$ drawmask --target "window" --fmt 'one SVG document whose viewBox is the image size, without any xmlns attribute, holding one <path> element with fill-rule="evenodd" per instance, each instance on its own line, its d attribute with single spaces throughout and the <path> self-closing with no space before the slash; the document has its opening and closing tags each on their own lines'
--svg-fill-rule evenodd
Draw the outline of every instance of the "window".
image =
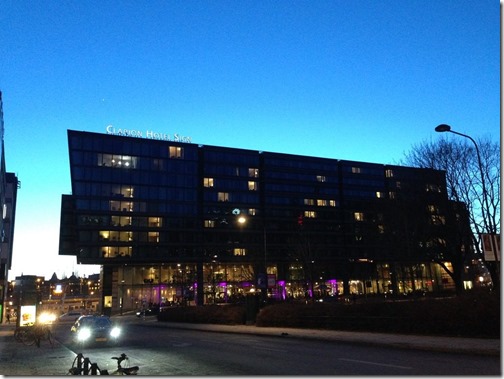
<svg viewBox="0 0 504 379">
<path fill-rule="evenodd" d="M 169 146 L 169 154 L 170 158 L 183 158 L 183 149 L 182 147 L 174 146 Z"/>
<path fill-rule="evenodd" d="M 357 167 L 352 167 L 352 173 L 361 173 L 361 168 Z"/>
<path fill-rule="evenodd" d="M 436 184 L 427 184 L 426 187 L 426 191 L 429 192 L 436 192 L 440 193 L 441 192 L 441 188 Z"/>
<path fill-rule="evenodd" d="M 220 202 L 225 202 L 229 201 L 229 193 L 225 192 L 218 192 L 218 196 L 217 200 Z"/>
<path fill-rule="evenodd" d="M 250 168 L 248 169 L 249 177 L 251 177 L 258 178 L 259 176 L 259 169 L 255 168 Z"/>
<path fill-rule="evenodd" d="M 391 199 L 395 199 L 395 192 L 391 191 L 389 193 L 389 198 Z"/>
<path fill-rule="evenodd" d="M 304 217 L 309 218 L 316 218 L 316 212 L 314 211 L 304 211 Z"/>
<path fill-rule="evenodd" d="M 314 199 L 309 199 L 305 198 L 304 201 L 304 205 L 314 205 Z"/>
<path fill-rule="evenodd" d="M 327 200 L 323 199 L 318 199 L 317 202 L 317 206 L 327 206 Z"/>
<path fill-rule="evenodd" d="M 388 169 L 385 172 L 385 176 L 388 178 L 392 178 L 394 176 L 393 171 L 394 170 Z"/>
<path fill-rule="evenodd" d="M 329 200 L 329 206 L 334 207 L 336 207 L 336 200 Z"/>
<path fill-rule="evenodd" d="M 316 178 L 317 181 L 320 182 L 324 182 L 326 181 L 326 177 L 322 175 L 317 175 Z"/>
<path fill-rule="evenodd" d="M 382 192 L 378 191 L 376 193 L 376 198 L 384 198 L 385 196 L 386 195 Z"/>
<path fill-rule="evenodd" d="M 439 210 L 437 206 L 433 205 L 428 205 L 427 207 L 428 211 L 432 214 L 436 214 L 439 213 Z"/>
<path fill-rule="evenodd" d="M 149 227 L 160 227 L 162 226 L 161 219 L 160 217 L 149 217 L 148 220 Z"/>
<path fill-rule="evenodd" d="M 354 217 L 355 221 L 364 221 L 364 214 L 361 212 L 354 212 Z"/>
<path fill-rule="evenodd" d="M 204 220 L 204 227 L 207 228 L 214 228 L 215 226 L 215 221 L 213 220 Z"/>
<path fill-rule="evenodd" d="M 136 168 L 137 164 L 137 157 L 133 156 L 121 155 L 103 154 L 99 153 L 97 155 L 97 162 L 98 166 L 114 167 L 119 168 Z"/>
<path fill-rule="evenodd" d="M 233 255 L 236 256 L 246 256 L 246 249 L 242 248 L 234 248 L 233 251 Z"/>
<path fill-rule="evenodd" d="M 214 187 L 214 179 L 212 178 L 205 178 L 204 177 L 203 182 L 204 187 L 210 188 L 208 187 Z"/>
<path fill-rule="evenodd" d="M 248 210 L 248 214 L 252 216 L 254 216 L 258 213 L 257 212 L 255 208 L 249 208 Z"/>
<path fill-rule="evenodd" d="M 248 181 L 248 188 L 250 191 L 254 191 L 258 190 L 258 183 L 254 181 Z"/>
<path fill-rule="evenodd" d="M 151 242 L 158 243 L 159 241 L 159 232 L 148 232 L 148 241 Z"/>
<path fill-rule="evenodd" d="M 431 217 L 431 221 L 433 225 L 445 225 L 445 217 L 440 215 L 432 215 Z"/>
</svg>

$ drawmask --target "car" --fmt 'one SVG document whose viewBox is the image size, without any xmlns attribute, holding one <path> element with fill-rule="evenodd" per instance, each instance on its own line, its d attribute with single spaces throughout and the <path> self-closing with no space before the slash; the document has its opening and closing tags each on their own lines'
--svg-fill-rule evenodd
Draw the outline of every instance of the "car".
<svg viewBox="0 0 504 379">
<path fill-rule="evenodd" d="M 58 318 L 58 322 L 62 322 L 64 323 L 68 322 L 74 323 L 79 317 L 83 315 L 84 314 L 80 311 L 70 311 L 67 313 L 65 313 Z"/>
<path fill-rule="evenodd" d="M 121 329 L 112 322 L 108 316 L 100 315 L 82 315 L 75 322 L 71 328 L 71 333 L 72 331 L 74 341 L 81 345 L 94 343 L 95 342 L 100 342 L 116 344 L 119 340 L 121 333 Z"/>
<path fill-rule="evenodd" d="M 157 308 L 148 308 L 139 310 L 136 312 L 136 316 L 139 317 L 147 316 L 156 315 L 159 313 L 159 308 L 155 307 Z"/>
</svg>

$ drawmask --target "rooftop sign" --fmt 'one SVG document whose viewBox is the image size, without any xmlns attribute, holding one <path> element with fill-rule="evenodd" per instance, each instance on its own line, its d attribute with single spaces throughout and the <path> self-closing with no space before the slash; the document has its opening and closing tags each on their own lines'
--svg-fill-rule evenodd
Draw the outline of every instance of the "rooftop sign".
<svg viewBox="0 0 504 379">
<path fill-rule="evenodd" d="M 122 136 L 142 138 L 152 139 L 166 141 L 178 142 L 191 143 L 193 138 L 187 136 L 183 136 L 177 133 L 171 134 L 161 133 L 150 130 L 143 131 L 131 129 L 122 129 L 113 127 L 113 125 L 107 125 L 106 130 L 107 134 Z"/>
</svg>

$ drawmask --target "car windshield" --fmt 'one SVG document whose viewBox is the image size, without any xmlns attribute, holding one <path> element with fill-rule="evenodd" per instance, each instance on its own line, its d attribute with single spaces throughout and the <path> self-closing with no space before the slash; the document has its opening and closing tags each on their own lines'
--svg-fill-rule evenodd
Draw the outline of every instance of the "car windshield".
<svg viewBox="0 0 504 379">
<path fill-rule="evenodd" d="M 83 318 L 80 322 L 82 326 L 93 327 L 106 327 L 110 325 L 111 323 L 109 319 L 105 318 Z"/>
</svg>

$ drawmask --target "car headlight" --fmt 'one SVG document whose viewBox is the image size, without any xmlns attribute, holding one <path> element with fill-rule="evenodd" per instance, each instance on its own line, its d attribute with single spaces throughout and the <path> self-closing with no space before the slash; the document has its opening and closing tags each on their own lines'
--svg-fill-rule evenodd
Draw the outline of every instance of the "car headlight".
<svg viewBox="0 0 504 379">
<path fill-rule="evenodd" d="M 116 327 L 114 327 L 111 329 L 110 336 L 114 338 L 120 337 L 119 336 L 121 332 L 120 328 Z"/>
<path fill-rule="evenodd" d="M 39 323 L 48 324 L 54 322 L 56 319 L 56 315 L 52 313 L 44 312 L 45 313 L 41 313 L 38 317 L 38 321 Z"/>
<path fill-rule="evenodd" d="M 80 341 L 84 341 L 88 340 L 91 336 L 91 330 L 88 328 L 82 328 L 84 329 L 80 329 L 77 334 L 77 339 Z"/>
</svg>

